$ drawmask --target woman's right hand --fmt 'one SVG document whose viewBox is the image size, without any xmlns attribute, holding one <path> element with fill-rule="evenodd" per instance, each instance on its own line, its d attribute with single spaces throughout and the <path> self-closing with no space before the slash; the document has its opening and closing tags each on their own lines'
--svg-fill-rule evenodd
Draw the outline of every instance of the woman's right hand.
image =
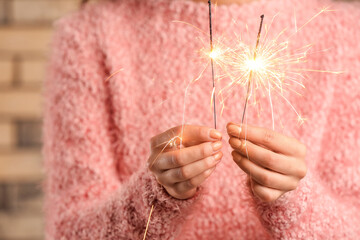
<svg viewBox="0 0 360 240">
<path fill-rule="evenodd" d="M 182 126 L 175 127 L 164 132 L 156 136 L 151 139 L 151 154 L 148 160 L 148 165 L 150 170 L 155 176 L 157 180 L 166 190 L 170 195 L 178 199 L 186 199 L 191 197 L 196 194 L 197 187 L 201 185 L 211 174 L 221 159 L 223 155 L 221 151 L 222 145 L 221 140 L 222 136 L 220 132 L 212 128 L 201 126 L 185 125 L 182 130 Z M 169 147 L 169 143 L 173 138 L 178 143 L 182 142 L 182 145 L 174 148 Z M 182 131 L 182 140 L 175 137 L 180 135 Z"/>
</svg>

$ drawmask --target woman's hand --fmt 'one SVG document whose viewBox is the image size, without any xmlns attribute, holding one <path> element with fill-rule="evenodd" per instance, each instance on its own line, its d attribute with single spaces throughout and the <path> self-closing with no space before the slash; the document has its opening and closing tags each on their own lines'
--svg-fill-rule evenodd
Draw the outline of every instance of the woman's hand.
<svg viewBox="0 0 360 240">
<path fill-rule="evenodd" d="M 246 125 L 241 129 L 239 125 L 230 122 L 227 126 L 227 130 L 230 137 L 229 142 L 233 149 L 232 155 L 234 160 L 243 171 L 248 174 L 250 181 L 252 190 L 255 195 L 263 201 L 269 202 L 274 201 L 287 192 L 296 189 L 300 180 L 305 177 L 307 170 L 305 161 L 306 149 L 305 145 L 294 138 L 285 136 L 280 133 L 268 129 Z"/>
<path fill-rule="evenodd" d="M 209 127 L 185 125 L 183 129 L 182 137 L 182 141 L 175 136 L 180 136 L 182 127 L 178 126 L 156 136 L 151 139 L 151 155 L 148 161 L 150 171 L 155 175 L 157 180 L 167 191 L 172 196 L 179 199 L 186 199 L 191 197 L 196 194 L 197 187 L 203 183 L 211 174 L 221 159 L 223 155 L 221 151 L 222 145 L 221 141 L 222 135 L 216 130 Z M 176 143 L 182 142 L 182 146 L 175 147 L 170 147 L 169 140 L 174 139 Z"/>
</svg>

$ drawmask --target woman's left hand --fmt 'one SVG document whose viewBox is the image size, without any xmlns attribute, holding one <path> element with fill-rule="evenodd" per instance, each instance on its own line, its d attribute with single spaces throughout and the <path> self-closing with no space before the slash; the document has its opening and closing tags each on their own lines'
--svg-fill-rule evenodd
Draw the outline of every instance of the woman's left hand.
<svg viewBox="0 0 360 240">
<path fill-rule="evenodd" d="M 243 124 L 242 131 L 239 125 L 230 122 L 227 126 L 227 131 L 230 137 L 229 142 L 233 149 L 232 156 L 237 165 L 249 176 L 251 183 L 251 187 L 254 194 L 263 201 L 268 202 L 274 201 L 287 192 L 296 189 L 300 180 L 305 177 L 307 170 L 305 161 L 306 149 L 305 145 L 294 138 L 288 137 L 280 133 L 268 129 L 246 125 Z"/>
</svg>

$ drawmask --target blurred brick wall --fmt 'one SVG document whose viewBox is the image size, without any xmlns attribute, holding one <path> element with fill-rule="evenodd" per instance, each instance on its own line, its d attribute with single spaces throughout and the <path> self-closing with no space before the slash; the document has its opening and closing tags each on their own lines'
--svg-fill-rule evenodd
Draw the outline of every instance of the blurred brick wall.
<svg viewBox="0 0 360 240">
<path fill-rule="evenodd" d="M 78 8 L 79 0 L 0 0 L 0 240 L 28 240 L 43 239 L 42 196 L 40 184 L 43 176 L 41 153 L 41 134 L 42 100 L 41 96 L 44 67 L 46 62 L 52 30 L 52 22 L 61 16 Z"/>
</svg>

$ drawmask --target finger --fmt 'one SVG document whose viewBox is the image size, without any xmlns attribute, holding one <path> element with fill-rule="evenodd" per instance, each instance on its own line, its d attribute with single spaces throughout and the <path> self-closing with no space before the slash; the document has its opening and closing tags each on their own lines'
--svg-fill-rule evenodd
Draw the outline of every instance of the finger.
<svg viewBox="0 0 360 240">
<path fill-rule="evenodd" d="M 303 178 L 306 173 L 306 166 L 305 162 L 301 161 L 294 157 L 286 156 L 282 154 L 279 154 L 264 148 L 260 146 L 256 145 L 249 141 L 241 140 L 237 138 L 232 137 L 229 141 L 230 145 L 234 148 L 235 151 L 239 152 L 242 156 L 247 157 L 253 162 L 258 165 L 283 174 L 288 175 L 298 176 L 299 178 Z"/>
<path fill-rule="evenodd" d="M 250 181 L 251 183 L 251 187 L 253 194 L 261 200 L 265 202 L 272 202 L 276 200 L 286 192 L 280 190 L 274 189 L 269 188 L 261 185 L 254 180 L 252 178 Z"/>
<path fill-rule="evenodd" d="M 303 157 L 306 153 L 306 148 L 304 144 L 300 143 L 297 139 L 290 137 L 284 135 L 269 129 L 263 128 L 247 125 L 242 125 L 242 129 L 240 124 L 228 123 L 227 128 L 228 134 L 237 138 L 246 139 L 252 142 L 257 145 L 262 145 L 269 149 L 279 153 L 282 153 L 286 155 L 294 155 Z"/>
<path fill-rule="evenodd" d="M 185 192 L 181 192 L 180 194 L 175 191 L 172 187 L 168 187 L 164 186 L 164 187 L 169 194 L 174 197 L 178 199 L 186 199 L 190 198 L 195 195 L 198 189 L 196 188 L 190 189 L 189 191 Z"/>
<path fill-rule="evenodd" d="M 214 167 L 215 165 L 219 163 L 223 155 L 222 152 L 218 152 L 218 153 L 212 156 L 206 158 L 186 165 L 182 167 L 172 169 L 162 172 L 159 176 L 159 180 L 162 182 L 170 183 L 171 184 L 184 181 L 192 178 L 209 169 Z"/>
<path fill-rule="evenodd" d="M 210 156 L 218 152 L 222 147 L 222 142 L 218 141 L 219 142 L 211 142 L 203 143 L 198 145 L 185 148 L 167 152 L 158 155 L 157 159 L 154 159 L 154 161 L 151 165 L 151 169 L 166 170 L 181 167 L 191 163 Z"/>
<path fill-rule="evenodd" d="M 297 185 L 298 185 L 299 179 L 295 177 L 281 174 L 263 168 L 257 165 L 241 155 L 235 151 L 233 151 L 232 154 L 234 160 L 240 168 L 252 178 L 260 184 L 264 186 L 284 191 L 288 191 L 296 189 Z"/>
<path fill-rule="evenodd" d="M 168 130 L 156 136 L 151 139 L 151 148 L 161 148 L 165 146 L 169 141 L 177 137 L 181 137 L 182 143 L 185 146 L 191 146 L 210 141 L 216 141 L 221 140 L 222 136 L 220 132 L 215 129 L 203 126 L 185 125 L 183 126 L 178 126 Z M 179 138 L 176 139 L 179 141 Z"/>
<path fill-rule="evenodd" d="M 181 182 L 176 183 L 174 187 L 174 188 L 177 193 L 181 193 L 186 192 L 201 185 L 212 173 L 215 169 L 217 167 L 213 167 L 188 180 Z"/>
</svg>

